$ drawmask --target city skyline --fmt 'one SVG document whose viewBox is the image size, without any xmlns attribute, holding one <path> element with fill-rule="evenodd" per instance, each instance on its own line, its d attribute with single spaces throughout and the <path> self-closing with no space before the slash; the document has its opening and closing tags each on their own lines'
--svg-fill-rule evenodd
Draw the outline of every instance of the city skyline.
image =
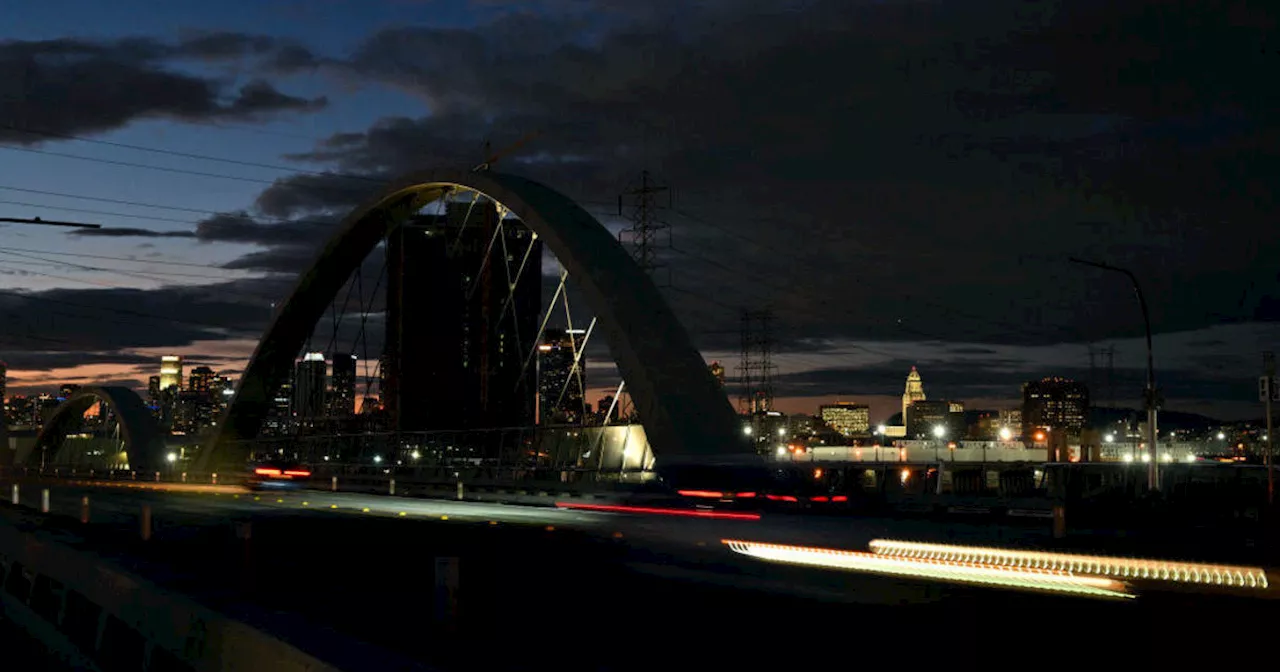
<svg viewBox="0 0 1280 672">
<path fill-rule="evenodd" d="M 860 7 L 817 1 L 805 20 L 722 1 L 679 10 L 662 6 L 629 9 L 616 3 L 442 3 L 428 11 L 412 2 L 332 3 L 305 11 L 275 3 L 233 2 L 233 11 L 124 2 L 111 13 L 90 2 L 72 2 L 87 27 L 67 39 L 63 11 L 38 6 L 0 28 L 0 66 L 10 73 L 0 97 L 4 141 L 10 173 L 1 183 L 4 213 L 95 221 L 107 227 L 94 234 L 10 227 L 14 238 L 0 255 L 5 310 L 21 317 L 0 342 L 15 394 L 72 382 L 146 387 L 151 358 L 170 352 L 226 372 L 240 369 L 323 229 L 358 201 L 349 173 L 373 183 L 431 160 L 468 167 L 536 130 L 540 137 L 499 164 L 569 193 L 617 230 L 616 199 L 641 169 L 653 169 L 679 195 L 668 215 L 677 246 L 663 255 L 674 288 L 665 294 L 708 360 L 721 360 L 733 385 L 737 308 L 771 304 L 778 312 L 775 406 L 796 410 L 854 395 L 882 414 L 904 363 L 929 368 L 948 398 L 1014 400 L 1013 382 L 1051 374 L 1088 380 L 1086 344 L 1116 344 L 1117 404 L 1136 405 L 1144 365 L 1138 311 L 1124 283 L 1065 263 L 1073 255 L 1132 266 L 1145 283 L 1155 331 L 1157 378 L 1170 407 L 1231 419 L 1257 416 L 1253 382 L 1260 353 L 1280 339 L 1277 279 L 1268 263 L 1280 250 L 1272 200 L 1251 198 L 1248 156 L 1223 173 L 1224 147 L 1274 147 L 1274 138 L 1259 135 L 1269 114 L 1248 92 L 1260 78 L 1248 29 L 1233 33 L 1212 16 L 1164 17 L 1210 27 L 1186 54 L 1239 54 L 1230 73 L 1180 73 L 1230 101 L 1230 111 L 1134 94 L 1108 64 L 1146 58 L 1137 37 L 1119 45 L 1076 42 L 1119 21 L 1145 21 L 1142 2 L 1117 2 L 1096 14 L 1068 8 L 1044 23 L 998 2 L 909 13 L 891 2 Z M 793 72 L 783 54 L 799 54 L 812 82 L 764 75 L 765 90 L 733 88 L 740 74 Z M 1012 63 L 1000 48 L 1043 37 L 1064 50 Z M 90 83 L 63 91 L 83 68 L 102 68 L 126 88 L 104 93 Z M 613 392 L 617 374 L 607 365 L 593 368 L 589 401 Z M 747 133 L 762 119 L 785 119 L 789 133 Z M 564 82 L 571 95 L 552 85 L 521 90 L 504 85 L 514 75 L 531 82 Z M 465 74 L 436 64 L 489 49 L 498 57 L 465 59 Z M 743 41 L 780 47 L 737 59 Z M 648 34 L 653 47 L 637 52 L 626 37 Z M 737 269 L 749 269 L 761 280 L 746 290 Z M 576 48 L 594 56 L 590 68 L 567 55 Z M 711 54 L 712 70 L 689 68 L 700 54 Z M 834 63 L 859 63 L 856 82 Z M 142 80 L 160 83 L 153 92 L 127 88 Z M 108 305 L 134 311 L 108 317 Z"/>
</svg>

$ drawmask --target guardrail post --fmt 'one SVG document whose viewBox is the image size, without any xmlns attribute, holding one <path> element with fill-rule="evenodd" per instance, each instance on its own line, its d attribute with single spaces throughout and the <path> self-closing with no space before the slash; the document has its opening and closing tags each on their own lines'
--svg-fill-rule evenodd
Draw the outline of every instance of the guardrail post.
<svg viewBox="0 0 1280 672">
<path fill-rule="evenodd" d="M 160 481 L 160 477 L 161 475 L 159 471 L 155 472 L 155 481 L 158 482 Z"/>
<path fill-rule="evenodd" d="M 457 500 L 464 500 L 464 485 L 462 481 L 458 481 L 457 486 Z"/>
<path fill-rule="evenodd" d="M 150 505 L 143 505 L 141 509 L 140 522 L 140 536 L 143 541 L 148 541 L 152 535 L 152 510 Z"/>
<path fill-rule="evenodd" d="M 90 516 L 89 501 L 89 496 L 83 496 L 81 502 L 80 522 L 83 524 L 88 524 Z"/>
<path fill-rule="evenodd" d="M 50 507 L 50 493 L 49 489 L 43 489 L 41 493 L 41 513 L 49 513 Z"/>
<path fill-rule="evenodd" d="M 336 492 L 338 489 L 338 480 L 337 476 L 331 476 L 331 491 Z"/>
<path fill-rule="evenodd" d="M 186 483 L 187 479 L 187 474 L 186 472 L 182 472 L 181 477 L 181 481 L 182 483 Z"/>
<path fill-rule="evenodd" d="M 394 478 L 390 479 L 389 486 L 389 495 L 395 495 L 395 485 L 396 483 Z"/>
<path fill-rule="evenodd" d="M 217 477 L 218 477 L 217 473 L 212 473 L 211 478 L 212 480 L 212 484 L 216 485 L 217 483 Z"/>
<path fill-rule="evenodd" d="M 20 493 L 18 484 L 13 484 L 11 491 L 11 501 L 13 505 L 18 505 L 20 502 Z"/>
</svg>

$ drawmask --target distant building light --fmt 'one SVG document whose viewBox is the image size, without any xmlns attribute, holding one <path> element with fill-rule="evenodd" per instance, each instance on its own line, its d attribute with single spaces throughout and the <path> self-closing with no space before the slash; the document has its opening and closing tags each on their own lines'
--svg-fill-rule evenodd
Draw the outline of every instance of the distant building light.
<svg viewBox="0 0 1280 672">
<path fill-rule="evenodd" d="M 548 352 L 552 350 L 553 346 L 549 344 L 543 344 L 538 346 L 538 350 L 542 352 Z"/>
<path fill-rule="evenodd" d="M 318 361 L 322 362 L 325 361 L 324 353 L 318 352 L 309 352 L 304 355 L 303 360 L 307 362 L 314 361 Z"/>
<path fill-rule="evenodd" d="M 230 396 L 234 395 L 234 390 L 230 389 L 231 388 L 227 388 L 222 391 L 223 396 Z"/>
</svg>

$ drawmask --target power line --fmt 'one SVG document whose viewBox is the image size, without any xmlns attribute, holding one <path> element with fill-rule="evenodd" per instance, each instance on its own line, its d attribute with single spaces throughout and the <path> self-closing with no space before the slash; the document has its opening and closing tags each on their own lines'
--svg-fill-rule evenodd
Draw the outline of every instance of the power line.
<svg viewBox="0 0 1280 672">
<path fill-rule="evenodd" d="M 190 159 L 214 162 L 247 167 L 253 167 L 286 172 L 325 176 L 341 177 L 349 179 L 374 182 L 378 179 L 365 176 L 309 170 L 302 168 L 220 157 L 117 142 L 87 137 L 19 127 L 12 125 L 0 125 L 0 129 L 3 129 L 36 136 L 88 143 L 111 147 Z"/>
<path fill-rule="evenodd" d="M 229 273 L 244 272 L 237 269 L 228 269 L 222 266 L 189 262 L 180 262 L 157 260 L 141 260 L 122 257 L 82 253 L 75 253 L 50 250 L 4 247 L 0 247 L 0 252 L 21 252 L 96 259 L 119 261 L 143 264 L 152 264 L 183 267 L 203 268 L 223 270 Z"/>
</svg>

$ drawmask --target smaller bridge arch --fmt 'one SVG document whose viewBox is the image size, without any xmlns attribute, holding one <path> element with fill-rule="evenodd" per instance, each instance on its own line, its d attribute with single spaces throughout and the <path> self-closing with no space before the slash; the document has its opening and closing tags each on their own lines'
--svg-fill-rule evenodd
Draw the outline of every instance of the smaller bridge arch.
<svg viewBox="0 0 1280 672">
<path fill-rule="evenodd" d="M 30 462 L 43 453 L 51 463 L 64 443 L 66 436 L 81 426 L 84 414 L 98 402 L 114 411 L 131 467 L 142 470 L 154 470 L 163 467 L 164 443 L 161 432 L 150 411 L 138 394 L 129 388 L 117 386 L 81 387 L 59 406 L 39 431 L 34 447 L 26 461 Z"/>
</svg>

